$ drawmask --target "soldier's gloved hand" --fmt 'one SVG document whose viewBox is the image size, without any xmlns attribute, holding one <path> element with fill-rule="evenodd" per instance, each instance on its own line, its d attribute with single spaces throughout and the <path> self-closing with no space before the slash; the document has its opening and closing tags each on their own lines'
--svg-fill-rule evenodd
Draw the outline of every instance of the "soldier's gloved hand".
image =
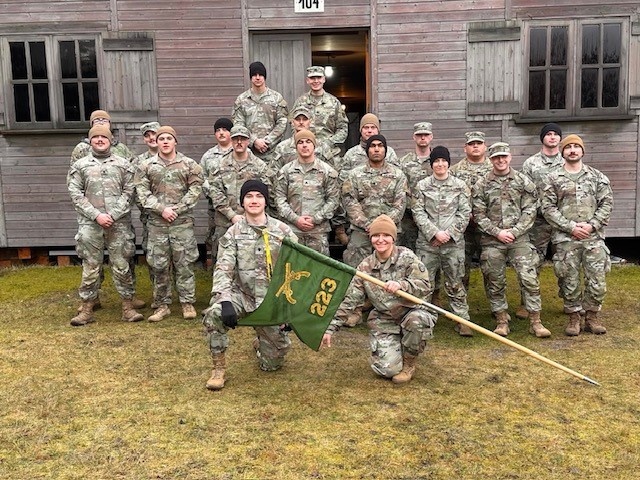
<svg viewBox="0 0 640 480">
<path fill-rule="evenodd" d="M 292 329 L 291 325 L 287 323 L 280 326 L 280 330 L 285 332 L 289 332 L 293 330 Z"/>
<path fill-rule="evenodd" d="M 228 301 L 224 301 L 220 303 L 222 308 L 221 318 L 224 325 L 229 328 L 235 329 L 238 323 L 237 314 L 234 309 L 232 303 Z"/>
</svg>

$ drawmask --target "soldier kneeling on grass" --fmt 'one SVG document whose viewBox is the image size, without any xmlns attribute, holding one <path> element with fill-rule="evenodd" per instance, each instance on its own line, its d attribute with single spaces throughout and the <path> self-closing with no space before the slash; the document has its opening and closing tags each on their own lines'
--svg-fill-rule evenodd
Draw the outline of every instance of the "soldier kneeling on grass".
<svg viewBox="0 0 640 480">
<path fill-rule="evenodd" d="M 365 304 L 371 304 L 373 308 L 369 314 L 367 322 L 370 332 L 371 358 L 370 362 L 372 369 L 379 375 L 390 379 L 397 384 L 409 382 L 414 375 L 417 358 L 425 349 L 427 339 L 432 337 L 432 330 L 436 322 L 436 315 L 406 299 L 395 295 L 398 289 L 421 298 L 427 298 L 432 292 L 428 272 L 424 265 L 410 249 L 395 245 L 397 237 L 397 229 L 393 220 L 384 214 L 377 217 L 371 224 L 368 232 L 374 252 L 360 263 L 357 269 L 385 282 L 385 288 L 366 281 L 357 276 L 353 278 L 346 296 L 336 313 L 323 338 L 322 346 L 330 347 L 332 335 L 343 325 L 359 323 L 362 319 L 361 311 Z"/>
</svg>

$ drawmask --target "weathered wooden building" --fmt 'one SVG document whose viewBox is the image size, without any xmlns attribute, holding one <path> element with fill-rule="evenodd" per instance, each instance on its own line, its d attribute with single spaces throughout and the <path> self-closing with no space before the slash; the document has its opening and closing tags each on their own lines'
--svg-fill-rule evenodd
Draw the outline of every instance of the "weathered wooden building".
<svg viewBox="0 0 640 480">
<path fill-rule="evenodd" d="M 447 145 L 457 157 L 462 155 L 463 133 L 473 128 L 485 131 L 489 141 L 505 140 L 514 146 L 514 166 L 539 149 L 538 131 L 548 120 L 560 123 L 565 133 L 581 133 L 588 147 L 586 160 L 610 176 L 615 194 L 615 210 L 608 236 L 629 237 L 640 236 L 640 215 L 638 211 L 640 111 L 640 4 L 635 0 L 605 2 L 593 0 L 323 0 L 153 0 L 3 0 L 0 7 L 0 247 L 72 247 L 77 222 L 64 184 L 72 147 L 86 134 L 88 113 L 97 106 L 110 111 L 118 138 L 141 152 L 142 145 L 137 128 L 142 122 L 156 119 L 177 129 L 181 152 L 198 159 L 213 142 L 212 125 L 217 117 L 229 115 L 235 97 L 249 85 L 247 65 L 258 58 L 268 66 L 268 84 L 282 92 L 290 103 L 305 90 L 304 70 L 311 62 L 334 66 L 335 76 L 328 80 L 327 89 L 341 98 L 354 122 L 367 110 L 377 113 L 391 145 L 400 153 L 412 148 L 412 124 L 426 120 L 434 124 L 435 144 Z M 201 240 L 206 221 L 203 204 L 198 218 Z"/>
</svg>

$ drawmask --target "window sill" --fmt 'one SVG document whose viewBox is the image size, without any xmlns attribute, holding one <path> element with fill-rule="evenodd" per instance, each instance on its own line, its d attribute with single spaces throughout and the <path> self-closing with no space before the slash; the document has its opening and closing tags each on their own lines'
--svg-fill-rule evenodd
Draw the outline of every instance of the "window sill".
<svg viewBox="0 0 640 480">
<path fill-rule="evenodd" d="M 513 121 L 517 124 L 521 124 L 538 123 L 551 121 L 556 122 L 576 122 L 599 121 L 615 121 L 632 120 L 637 118 L 637 115 L 627 114 L 622 114 L 618 115 L 585 116 L 556 116 L 524 117 L 514 116 Z"/>
<path fill-rule="evenodd" d="M 64 134 L 86 134 L 88 132 L 88 128 L 71 128 L 67 129 L 0 129 L 0 135 L 6 136 L 17 135 L 41 135 Z"/>
</svg>

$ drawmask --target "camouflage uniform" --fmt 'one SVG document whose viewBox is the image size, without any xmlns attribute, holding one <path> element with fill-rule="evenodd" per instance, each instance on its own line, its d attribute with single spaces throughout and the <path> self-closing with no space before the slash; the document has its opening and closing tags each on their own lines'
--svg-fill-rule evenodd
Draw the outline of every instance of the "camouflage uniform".
<svg viewBox="0 0 640 480">
<path fill-rule="evenodd" d="M 348 135 L 348 120 L 340 102 L 336 97 L 325 91 L 321 96 L 313 96 L 310 91 L 296 99 L 292 111 L 301 106 L 305 107 L 312 115 L 314 129 L 313 129 L 319 144 L 323 143 L 327 144 L 331 159 L 335 157 L 339 157 L 340 147 L 345 141 Z M 330 162 L 333 167 L 337 169 L 336 165 Z"/>
<path fill-rule="evenodd" d="M 401 169 L 407 178 L 408 186 L 408 207 L 411 207 L 412 201 L 412 197 L 415 193 L 418 182 L 432 174 L 432 170 L 430 165 L 429 156 L 425 157 L 418 157 L 415 151 L 406 154 L 398 160 L 398 165 Z M 398 237 L 398 244 L 405 246 L 414 251 L 416 250 L 416 242 L 418 235 L 418 228 L 412 214 L 411 208 L 407 208 L 403 217 L 401 224 L 402 235 Z"/>
<path fill-rule="evenodd" d="M 251 179 L 259 179 L 271 188 L 271 174 L 264 162 L 248 150 L 249 156 L 246 161 L 238 161 L 234 159 L 233 152 L 223 157 L 209 175 L 208 190 L 207 194 L 214 209 L 214 220 L 215 228 L 214 237 L 217 239 L 221 238 L 232 224 L 231 220 L 234 216 L 243 214 L 244 210 L 239 202 L 241 188 L 244 182 Z M 215 253 L 214 258 L 217 258 L 217 249 Z"/>
<path fill-rule="evenodd" d="M 451 175 L 441 182 L 432 175 L 422 180 L 418 183 L 414 192 L 413 214 L 419 229 L 416 252 L 428 270 L 431 284 L 435 285 L 437 271 L 442 269 L 444 280 L 444 288 L 450 301 L 451 308 L 456 315 L 468 320 L 469 316 L 466 289 L 462 282 L 464 275 L 464 232 L 469 220 L 471 211 L 470 192 L 465 182 Z M 451 237 L 450 241 L 438 247 L 431 246 L 431 241 L 439 230 L 448 231 Z"/>
<path fill-rule="evenodd" d="M 613 195 L 609 179 L 599 171 L 585 164 L 578 174 L 572 175 L 563 168 L 557 169 L 546 178 L 548 182 L 542 193 L 541 207 L 546 219 L 553 227 L 551 240 L 556 249 L 553 259 L 555 272 L 558 279 L 560 294 L 564 301 L 564 309 L 566 313 L 573 313 L 582 310 L 596 312 L 600 310 L 606 291 L 605 275 L 610 269 L 609 251 L 604 242 L 604 227 L 608 224 L 613 206 Z M 578 222 L 588 222 L 595 229 L 587 239 L 578 240 L 570 234 Z M 584 293 L 580 287 L 580 269 L 584 270 Z"/>
<path fill-rule="evenodd" d="M 175 275 L 175 284 L 181 304 L 195 304 L 195 276 L 193 267 L 199 256 L 194 230 L 193 210 L 198 201 L 204 180 L 201 165 L 177 151 L 175 159 L 166 162 L 157 155 L 152 156 L 138 167 L 135 178 L 136 193 L 138 201 L 149 215 L 148 221 L 149 231 L 147 261 L 154 274 L 154 303 L 158 306 L 171 304 L 172 268 Z M 162 217 L 162 211 L 171 206 L 178 215 L 177 219 L 170 223 Z"/>
<path fill-rule="evenodd" d="M 524 294 L 524 306 L 530 312 L 539 312 L 541 308 L 540 288 L 537 273 L 538 258 L 527 234 L 534 222 L 537 205 L 537 193 L 535 185 L 527 176 L 511 168 L 507 175 L 498 176 L 491 172 L 477 183 L 473 189 L 473 215 L 482 235 L 481 239 L 482 251 L 480 260 L 485 283 L 485 287 L 491 308 L 494 313 L 508 310 L 505 271 L 508 262 L 514 267 Z M 509 230 L 516 238 L 514 242 L 509 244 L 502 243 L 496 237 L 501 230 Z"/>
<path fill-rule="evenodd" d="M 219 145 L 215 145 L 204 153 L 200 160 L 200 164 L 203 170 L 204 183 L 202 189 L 205 196 L 208 200 L 208 229 L 205 241 L 207 247 L 211 252 L 212 258 L 215 263 L 217 252 L 217 246 L 219 237 L 225 232 L 216 235 L 215 212 L 211 199 L 211 184 L 214 180 L 213 173 L 217 168 L 221 159 L 232 151 L 234 147 L 230 146 L 224 151 Z"/>
<path fill-rule="evenodd" d="M 88 138 L 85 138 L 82 142 L 78 143 L 72 152 L 70 165 L 81 158 L 85 157 L 91 153 L 91 147 Z M 127 160 L 132 161 L 135 157 L 127 146 L 123 143 L 113 140 L 111 147 L 111 153 Z"/>
<path fill-rule="evenodd" d="M 244 92 L 237 97 L 234 104 L 232 118 L 234 126 L 244 126 L 251 132 L 250 147 L 257 138 L 263 138 L 267 143 L 269 148 L 265 153 L 261 153 L 256 150 L 252 152 L 268 165 L 272 162 L 275 156 L 275 148 L 282 139 L 287 127 L 287 119 L 288 115 L 287 104 L 282 95 L 274 90 L 267 88 L 265 92 L 261 94 L 255 93 L 250 89 Z"/>
<path fill-rule="evenodd" d="M 79 227 L 76 237 L 76 251 L 83 264 L 82 280 L 79 295 L 83 301 L 92 301 L 97 299 L 100 285 L 100 274 L 104 259 L 104 250 L 107 249 L 112 270 L 114 285 L 122 299 L 131 300 L 134 294 L 134 284 L 129 262 L 135 253 L 134 237 L 131 225 L 131 202 L 134 191 L 133 176 L 133 167 L 129 160 L 113 154 L 105 156 L 96 156 L 91 149 L 89 154 L 73 163 L 67 175 L 67 185 L 77 216 Z M 95 220 L 102 213 L 110 214 L 114 221 L 111 227 L 103 228 Z"/>
<path fill-rule="evenodd" d="M 551 157 L 546 156 L 541 151 L 526 159 L 523 165 L 521 171 L 528 176 L 535 183 L 540 198 L 542 191 L 547 184 L 547 176 L 553 171 L 562 167 L 564 161 L 561 154 L 559 153 Z M 544 262 L 550 242 L 552 230 L 551 226 L 545 219 L 539 207 L 533 228 L 529 232 L 530 241 L 536 249 L 540 259 L 540 266 Z"/>
<path fill-rule="evenodd" d="M 351 237 L 343 256 L 345 263 L 355 267 L 373 250 L 366 230 L 372 221 L 381 214 L 386 214 L 399 226 L 405 210 L 408 190 L 406 177 L 399 168 L 386 162 L 380 169 L 373 168 L 366 164 L 353 169 L 342 186 L 342 199 L 352 230 Z"/>
<path fill-rule="evenodd" d="M 328 233 L 331 229 L 330 221 L 333 217 L 339 203 L 340 195 L 340 187 L 338 181 L 338 173 L 326 163 L 316 158 L 312 164 L 303 164 L 296 160 L 287 164 L 281 168 L 276 177 L 274 192 L 275 201 L 280 218 L 289 223 L 301 243 L 328 256 L 329 252 Z M 314 227 L 311 231 L 301 231 L 294 224 L 301 215 L 308 215 L 313 217 Z"/>
<path fill-rule="evenodd" d="M 345 154 L 340 165 L 336 165 L 336 169 L 340 175 L 340 179 L 343 181 L 347 180 L 350 172 L 356 167 L 368 164 L 368 156 L 365 148 L 366 142 L 362 141 L 359 144 L 349 149 Z M 392 147 L 387 146 L 386 149 L 385 162 L 398 166 L 398 159 L 396 153 Z"/>
<path fill-rule="evenodd" d="M 354 325 L 362 321 L 362 311 L 365 306 L 374 307 L 368 315 L 367 324 L 370 330 L 371 368 L 379 375 L 390 378 L 398 374 L 403 368 L 403 352 L 416 356 L 424 351 L 427 339 L 432 337 L 436 319 L 432 313 L 410 301 L 389 292 L 377 285 L 354 276 L 345 297 L 327 330 L 327 334 L 333 334 L 343 325 Z M 391 257 L 384 262 L 380 262 L 374 254 L 367 256 L 357 267 L 359 271 L 366 273 L 384 282 L 393 280 L 401 283 L 401 290 L 420 298 L 429 297 L 432 292 L 427 269 L 412 251 L 404 247 L 395 247 Z"/>
<path fill-rule="evenodd" d="M 477 163 L 470 162 L 467 158 L 463 158 L 460 162 L 450 167 L 449 173 L 465 182 L 470 190 L 493 169 L 490 159 L 486 158 L 483 162 Z M 481 233 L 477 226 L 475 219 L 471 217 L 468 225 L 465 231 L 465 275 L 463 279 L 464 286 L 468 289 L 469 283 L 470 270 L 474 259 L 479 259 L 481 255 Z"/>
<path fill-rule="evenodd" d="M 225 352 L 228 346 L 228 329 L 221 320 L 222 302 L 227 301 L 231 302 L 240 319 L 257 309 L 264 299 L 268 289 L 266 248 L 262 234 L 247 223 L 245 217 L 229 228 L 219 241 L 220 247 L 217 261 L 213 275 L 212 297 L 208 308 L 204 310 L 203 322 L 207 335 L 207 339 L 212 356 Z M 271 371 L 280 368 L 291 344 L 288 334 L 278 326 L 254 327 L 259 340 L 259 347 L 257 351 L 261 369 Z M 274 234 L 268 236 L 273 265 L 275 265 L 281 244 L 277 237 L 286 236 L 295 241 L 297 237 L 285 223 L 267 216 L 267 231 Z"/>
</svg>

